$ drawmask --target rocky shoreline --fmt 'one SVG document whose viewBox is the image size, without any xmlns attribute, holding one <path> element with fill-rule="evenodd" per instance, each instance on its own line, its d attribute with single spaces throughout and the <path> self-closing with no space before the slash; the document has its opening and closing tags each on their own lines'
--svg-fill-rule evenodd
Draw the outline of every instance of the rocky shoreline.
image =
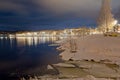
<svg viewBox="0 0 120 80">
<path fill-rule="evenodd" d="M 13 74 L 12 73 L 11 78 L 9 74 L 9 79 L 5 79 L 8 80 L 120 80 L 120 66 L 116 64 L 106 63 L 105 63 L 101 61 L 102 62 L 97 62 L 93 60 L 90 61 L 86 60 L 82 60 L 80 61 L 66 61 L 56 64 L 52 64 L 47 66 L 48 71 L 50 72 L 49 74 L 41 75 L 42 76 L 38 75 L 21 75 L 20 77 L 20 74 Z"/>
</svg>

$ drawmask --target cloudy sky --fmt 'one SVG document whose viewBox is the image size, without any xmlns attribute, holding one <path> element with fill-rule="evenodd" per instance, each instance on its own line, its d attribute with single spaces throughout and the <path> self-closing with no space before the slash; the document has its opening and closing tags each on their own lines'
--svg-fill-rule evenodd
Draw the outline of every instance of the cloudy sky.
<svg viewBox="0 0 120 80">
<path fill-rule="evenodd" d="M 52 29 L 59 29 L 76 27 L 83 26 L 94 26 L 97 24 L 95 24 L 96 22 L 95 21 L 98 15 L 102 0 L 0 0 L 0 30 L 35 30 Z M 113 14 L 114 12 L 115 17 L 119 17 L 120 5 L 119 6 L 120 0 L 112 0 L 111 6 L 112 10 Z"/>
</svg>

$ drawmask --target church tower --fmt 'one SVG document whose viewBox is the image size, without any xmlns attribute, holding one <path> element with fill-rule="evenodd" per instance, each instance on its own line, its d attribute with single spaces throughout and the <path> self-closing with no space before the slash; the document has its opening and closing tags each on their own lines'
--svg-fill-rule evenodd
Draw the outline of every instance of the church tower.
<svg viewBox="0 0 120 80">
<path fill-rule="evenodd" d="M 101 9 L 99 14 L 98 21 L 97 20 L 98 27 L 101 31 L 105 32 L 112 31 L 114 24 L 113 25 L 114 20 L 113 16 L 111 12 L 111 7 L 110 6 L 111 0 L 102 0 L 102 4 Z"/>
</svg>

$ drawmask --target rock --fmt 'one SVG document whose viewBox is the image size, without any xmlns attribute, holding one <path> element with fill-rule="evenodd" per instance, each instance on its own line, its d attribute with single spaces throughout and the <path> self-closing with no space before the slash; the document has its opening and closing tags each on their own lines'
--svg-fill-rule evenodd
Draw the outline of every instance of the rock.
<svg viewBox="0 0 120 80">
<path fill-rule="evenodd" d="M 48 64 L 47 69 L 51 70 L 49 69 L 55 69 L 50 65 L 49 66 Z"/>
<path fill-rule="evenodd" d="M 98 80 L 94 77 L 95 76 L 90 75 L 86 76 L 83 80 Z"/>
<path fill-rule="evenodd" d="M 19 80 L 26 80 L 24 77 Z"/>
<path fill-rule="evenodd" d="M 64 63 L 57 63 L 59 64 L 54 64 L 54 66 L 63 67 L 76 67 L 72 64 Z"/>
</svg>

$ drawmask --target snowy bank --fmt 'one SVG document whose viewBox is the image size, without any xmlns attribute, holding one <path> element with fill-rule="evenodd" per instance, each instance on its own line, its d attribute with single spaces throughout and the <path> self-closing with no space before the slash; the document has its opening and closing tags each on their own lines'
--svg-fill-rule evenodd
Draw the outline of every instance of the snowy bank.
<svg viewBox="0 0 120 80">
<path fill-rule="evenodd" d="M 74 46 L 72 45 L 70 45 L 70 40 L 66 41 L 63 43 L 62 44 L 60 47 L 64 49 L 65 51 L 60 54 L 61 57 L 62 55 L 62 59 L 65 60 L 70 60 L 68 59 L 77 60 L 92 60 L 99 61 L 104 60 L 111 61 L 111 63 L 115 63 L 120 65 L 120 37 L 105 37 L 102 35 L 91 35 L 89 36 L 82 37 L 76 38 L 74 39 L 77 45 L 76 44 L 77 48 L 77 52 L 73 53 L 71 53 L 70 46 Z"/>
</svg>

